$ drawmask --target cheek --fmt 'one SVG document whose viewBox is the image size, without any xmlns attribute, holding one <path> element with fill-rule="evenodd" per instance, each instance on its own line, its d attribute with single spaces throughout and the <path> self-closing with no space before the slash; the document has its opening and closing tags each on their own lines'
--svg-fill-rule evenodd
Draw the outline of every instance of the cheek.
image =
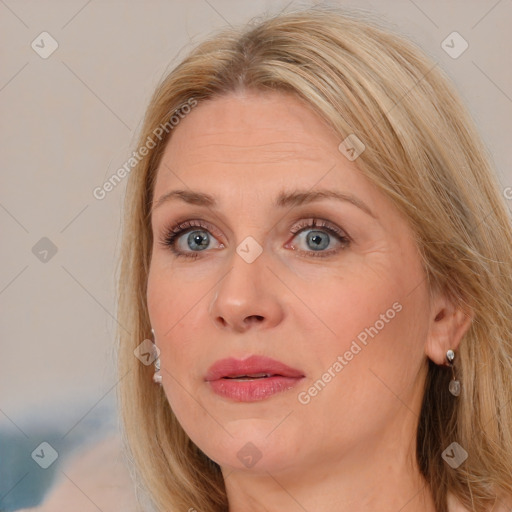
<svg viewBox="0 0 512 512">
<path fill-rule="evenodd" d="M 163 380 L 172 380 L 168 374 L 175 376 L 180 382 L 183 375 L 190 371 L 191 363 L 195 358 L 194 352 L 196 344 L 190 341 L 195 338 L 190 329 L 196 330 L 198 325 L 195 320 L 198 310 L 200 296 L 205 291 L 176 279 L 168 270 L 160 270 L 156 265 L 151 267 L 148 278 L 147 295 L 148 311 L 151 324 L 155 330 L 157 345 L 160 350 L 160 356 Z"/>
<path fill-rule="evenodd" d="M 180 277 L 180 273 L 161 262 L 162 258 L 157 256 L 152 260 L 148 277 L 147 292 L 147 297 L 148 309 L 150 320 L 155 329 L 158 325 L 160 332 L 167 333 L 179 327 L 178 322 L 188 317 L 187 313 L 199 300 L 201 296 L 205 293 L 203 288 Z"/>
<path fill-rule="evenodd" d="M 392 307 L 401 297 L 401 290 L 392 279 L 388 279 L 389 271 L 377 274 L 374 269 L 363 269 L 359 271 L 353 270 L 342 275 L 333 275 L 317 281 L 314 286 L 309 282 L 296 294 L 307 298 L 307 303 L 312 306 L 303 321 L 318 324 L 319 320 L 325 325 L 325 343 L 337 345 L 339 350 L 366 329 L 378 322 L 379 331 L 383 328 L 381 317 L 384 314 L 384 320 L 393 319 L 399 306 Z M 365 339 L 363 334 L 360 339 Z"/>
<path fill-rule="evenodd" d="M 201 424 L 200 417 L 200 411 L 190 393 L 195 394 L 190 384 L 190 378 L 196 368 L 200 353 L 200 347 L 196 345 L 197 338 L 193 332 L 198 329 L 195 317 L 197 308 L 191 307 L 198 301 L 181 290 L 187 286 L 179 284 L 173 279 L 160 277 L 157 272 L 150 273 L 147 294 L 149 316 L 157 337 L 157 344 L 160 350 L 160 363 L 163 388 L 170 406 L 179 421 L 188 433 L 194 430 L 194 425 Z"/>
<path fill-rule="evenodd" d="M 417 307 L 417 301 L 410 296 L 406 298 L 395 292 L 381 289 L 378 293 L 339 294 L 330 298 L 339 301 L 339 308 L 330 307 L 330 315 L 326 320 L 336 333 L 316 337 L 314 351 L 311 346 L 304 348 L 314 363 L 300 403 L 305 404 L 303 413 L 324 433 L 339 438 L 340 442 L 354 436 L 374 435 L 397 415 L 402 409 L 409 407 L 414 410 L 417 398 L 419 373 L 424 357 L 422 350 L 423 325 Z M 333 420 L 326 424 L 325 417 Z"/>
<path fill-rule="evenodd" d="M 320 326 L 325 334 L 314 338 L 315 350 L 323 367 L 329 368 L 339 355 L 346 355 L 347 367 L 355 368 L 362 371 L 367 379 L 369 370 L 382 371 L 384 378 L 404 384 L 413 378 L 423 359 L 423 350 L 426 337 L 427 320 L 426 315 L 428 305 L 425 284 L 417 286 L 421 281 L 421 273 L 413 274 L 407 266 L 390 262 L 385 266 L 369 266 L 324 282 L 322 287 L 310 287 L 309 298 L 326 329 Z M 310 313 L 304 323 L 314 324 L 318 325 L 318 319 Z M 357 380 L 362 373 L 357 373 L 352 376 Z"/>
</svg>

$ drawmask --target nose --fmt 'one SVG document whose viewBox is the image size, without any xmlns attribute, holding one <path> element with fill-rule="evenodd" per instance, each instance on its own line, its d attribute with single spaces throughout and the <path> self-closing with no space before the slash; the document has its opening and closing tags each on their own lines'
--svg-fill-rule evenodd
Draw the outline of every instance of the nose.
<svg viewBox="0 0 512 512">
<path fill-rule="evenodd" d="M 215 325 L 220 329 L 231 330 L 241 333 L 251 328 L 266 329 L 276 326 L 282 321 L 284 314 L 282 299 L 283 287 L 272 271 L 267 267 L 268 262 L 264 252 L 254 261 L 250 263 L 246 262 L 238 253 L 233 252 L 229 269 L 217 284 L 210 305 L 209 311 Z"/>
</svg>

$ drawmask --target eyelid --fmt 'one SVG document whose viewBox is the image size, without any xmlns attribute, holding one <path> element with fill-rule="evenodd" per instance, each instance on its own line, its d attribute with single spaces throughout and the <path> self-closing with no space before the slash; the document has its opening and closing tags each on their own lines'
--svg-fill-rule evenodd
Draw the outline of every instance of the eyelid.
<svg viewBox="0 0 512 512">
<path fill-rule="evenodd" d="M 311 218 L 303 219 L 290 230 L 294 238 L 309 230 L 314 231 L 319 231 L 328 233 L 331 237 L 335 238 L 339 246 L 336 248 L 323 251 L 311 251 L 296 248 L 294 242 L 287 242 L 285 246 L 291 248 L 299 253 L 303 254 L 308 257 L 325 258 L 338 255 L 342 251 L 352 246 L 353 241 L 349 234 L 344 229 L 340 228 L 335 224 L 325 219 L 324 219 L 313 216 Z"/>
<path fill-rule="evenodd" d="M 310 224 L 319 222 L 323 224 L 315 224 L 321 227 L 329 227 L 335 232 L 352 240 L 350 236 L 346 230 L 337 226 L 337 224 L 313 212 L 306 211 L 291 219 L 290 224 L 295 227 L 287 229 L 287 232 L 296 234 L 301 227 L 310 227 Z M 202 219 L 200 215 L 195 218 L 188 215 L 183 215 L 170 223 L 166 223 L 159 231 L 160 235 L 168 234 L 172 230 L 179 231 L 182 225 L 193 226 L 200 228 L 206 228 L 216 237 L 223 237 L 223 235 L 214 225 L 207 221 Z"/>
<path fill-rule="evenodd" d="M 294 227 L 290 229 L 290 233 L 296 235 L 304 229 L 312 229 L 316 227 L 321 230 L 325 230 L 333 232 L 342 238 L 345 238 L 351 241 L 352 240 L 348 233 L 343 229 L 339 227 L 331 221 L 315 216 L 311 216 L 300 220 L 294 223 Z"/>
<path fill-rule="evenodd" d="M 223 235 L 216 229 L 214 225 L 208 222 L 201 219 L 187 219 L 182 221 L 178 221 L 172 224 L 171 227 L 164 226 L 160 232 L 160 238 L 162 239 L 166 238 L 173 233 L 182 235 L 185 231 L 190 230 L 195 227 L 199 229 L 197 230 L 203 229 L 207 230 L 217 238 Z"/>
<path fill-rule="evenodd" d="M 324 251 L 310 251 L 296 248 L 292 241 L 286 242 L 285 247 L 290 248 L 309 257 L 325 257 L 334 256 L 351 245 L 353 241 L 349 234 L 346 231 L 327 219 L 312 216 L 309 218 L 304 218 L 294 221 L 294 225 L 287 231 L 293 235 L 292 240 L 303 232 L 309 230 L 317 230 L 326 232 L 335 238 L 340 246 L 337 248 Z M 199 230 L 204 230 L 211 234 L 215 239 L 220 238 L 216 233 L 216 228 L 210 223 L 201 219 L 186 219 L 181 221 L 177 221 L 170 227 L 164 227 L 164 230 L 160 234 L 159 244 L 165 248 L 172 251 L 175 257 L 186 257 L 194 260 L 198 258 L 203 251 L 186 251 L 175 249 L 180 238 L 188 232 Z M 220 248 L 225 248 L 224 244 L 220 241 Z"/>
</svg>

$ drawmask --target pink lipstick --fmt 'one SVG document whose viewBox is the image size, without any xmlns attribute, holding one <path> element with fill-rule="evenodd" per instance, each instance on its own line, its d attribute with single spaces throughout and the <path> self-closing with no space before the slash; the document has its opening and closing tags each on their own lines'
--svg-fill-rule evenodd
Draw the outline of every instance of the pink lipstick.
<svg viewBox="0 0 512 512">
<path fill-rule="evenodd" d="M 210 367 L 205 378 L 214 392 L 221 396 L 240 402 L 250 402 L 262 400 L 278 393 L 291 389 L 305 376 L 300 370 L 294 369 L 276 360 L 262 356 L 252 356 L 244 360 L 229 358 L 220 360 Z"/>
</svg>

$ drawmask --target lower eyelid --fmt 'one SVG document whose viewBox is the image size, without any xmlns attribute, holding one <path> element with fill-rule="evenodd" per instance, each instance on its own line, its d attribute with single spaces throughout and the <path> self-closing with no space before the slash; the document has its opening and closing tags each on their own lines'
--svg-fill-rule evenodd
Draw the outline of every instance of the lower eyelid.
<svg viewBox="0 0 512 512">
<path fill-rule="evenodd" d="M 336 233 L 332 233 L 328 230 L 317 229 L 318 231 L 322 231 L 326 232 L 340 244 L 337 248 L 320 251 L 308 250 L 300 249 L 293 246 L 297 245 L 292 242 L 286 244 L 289 248 L 290 246 L 295 250 L 308 256 L 319 257 L 326 257 L 334 255 L 338 253 L 343 250 L 347 249 L 351 245 L 351 240 L 346 236 L 342 236 Z M 300 231 L 294 235 L 294 238 L 302 232 Z M 302 231 L 314 230 L 314 229 L 309 228 Z"/>
<path fill-rule="evenodd" d="M 308 250 L 296 248 L 292 242 L 285 244 L 285 248 L 292 248 L 296 253 L 306 256 L 304 257 L 327 258 L 336 255 L 350 246 L 351 242 L 346 236 L 341 239 L 336 238 L 340 235 L 335 234 L 335 237 L 340 244 L 337 248 L 320 251 Z M 203 252 L 207 253 L 213 250 L 218 250 L 226 247 L 219 241 L 219 247 L 215 247 L 201 251 L 183 251 L 176 248 L 178 239 L 185 234 L 186 229 L 183 233 L 177 235 L 174 241 L 174 244 L 170 245 L 165 239 L 162 244 L 167 250 L 171 249 L 175 257 L 186 258 L 193 260 L 200 258 Z M 190 229 L 188 232 L 195 230 Z M 295 233 L 294 238 L 298 235 Z M 334 236 L 330 233 L 331 236 Z"/>
<path fill-rule="evenodd" d="M 179 239 L 188 233 L 195 231 L 205 231 L 217 241 L 219 237 L 212 231 L 215 231 L 212 226 L 205 222 L 200 224 L 200 220 L 191 220 L 180 222 L 171 228 L 164 231 L 159 240 L 164 247 L 171 250 L 175 255 L 186 255 L 193 254 L 198 256 L 203 252 L 210 250 L 208 249 L 201 251 L 183 251 L 176 249 Z M 300 225 L 300 226 L 289 233 L 293 235 L 292 240 L 302 233 L 312 230 L 316 230 L 326 233 L 337 240 L 341 246 L 335 249 L 320 251 L 310 251 L 302 249 L 297 249 L 297 251 L 309 255 L 322 257 L 332 255 L 346 248 L 351 244 L 352 240 L 344 231 L 331 228 L 329 225 L 317 224 L 317 222 L 324 223 L 324 220 L 317 221 L 317 219 L 312 218 L 310 223 Z M 223 248 L 224 244 L 219 240 L 220 247 L 215 249 Z M 180 225 L 185 226 L 179 231 L 177 231 Z M 168 242 L 172 237 L 172 243 Z"/>
</svg>

